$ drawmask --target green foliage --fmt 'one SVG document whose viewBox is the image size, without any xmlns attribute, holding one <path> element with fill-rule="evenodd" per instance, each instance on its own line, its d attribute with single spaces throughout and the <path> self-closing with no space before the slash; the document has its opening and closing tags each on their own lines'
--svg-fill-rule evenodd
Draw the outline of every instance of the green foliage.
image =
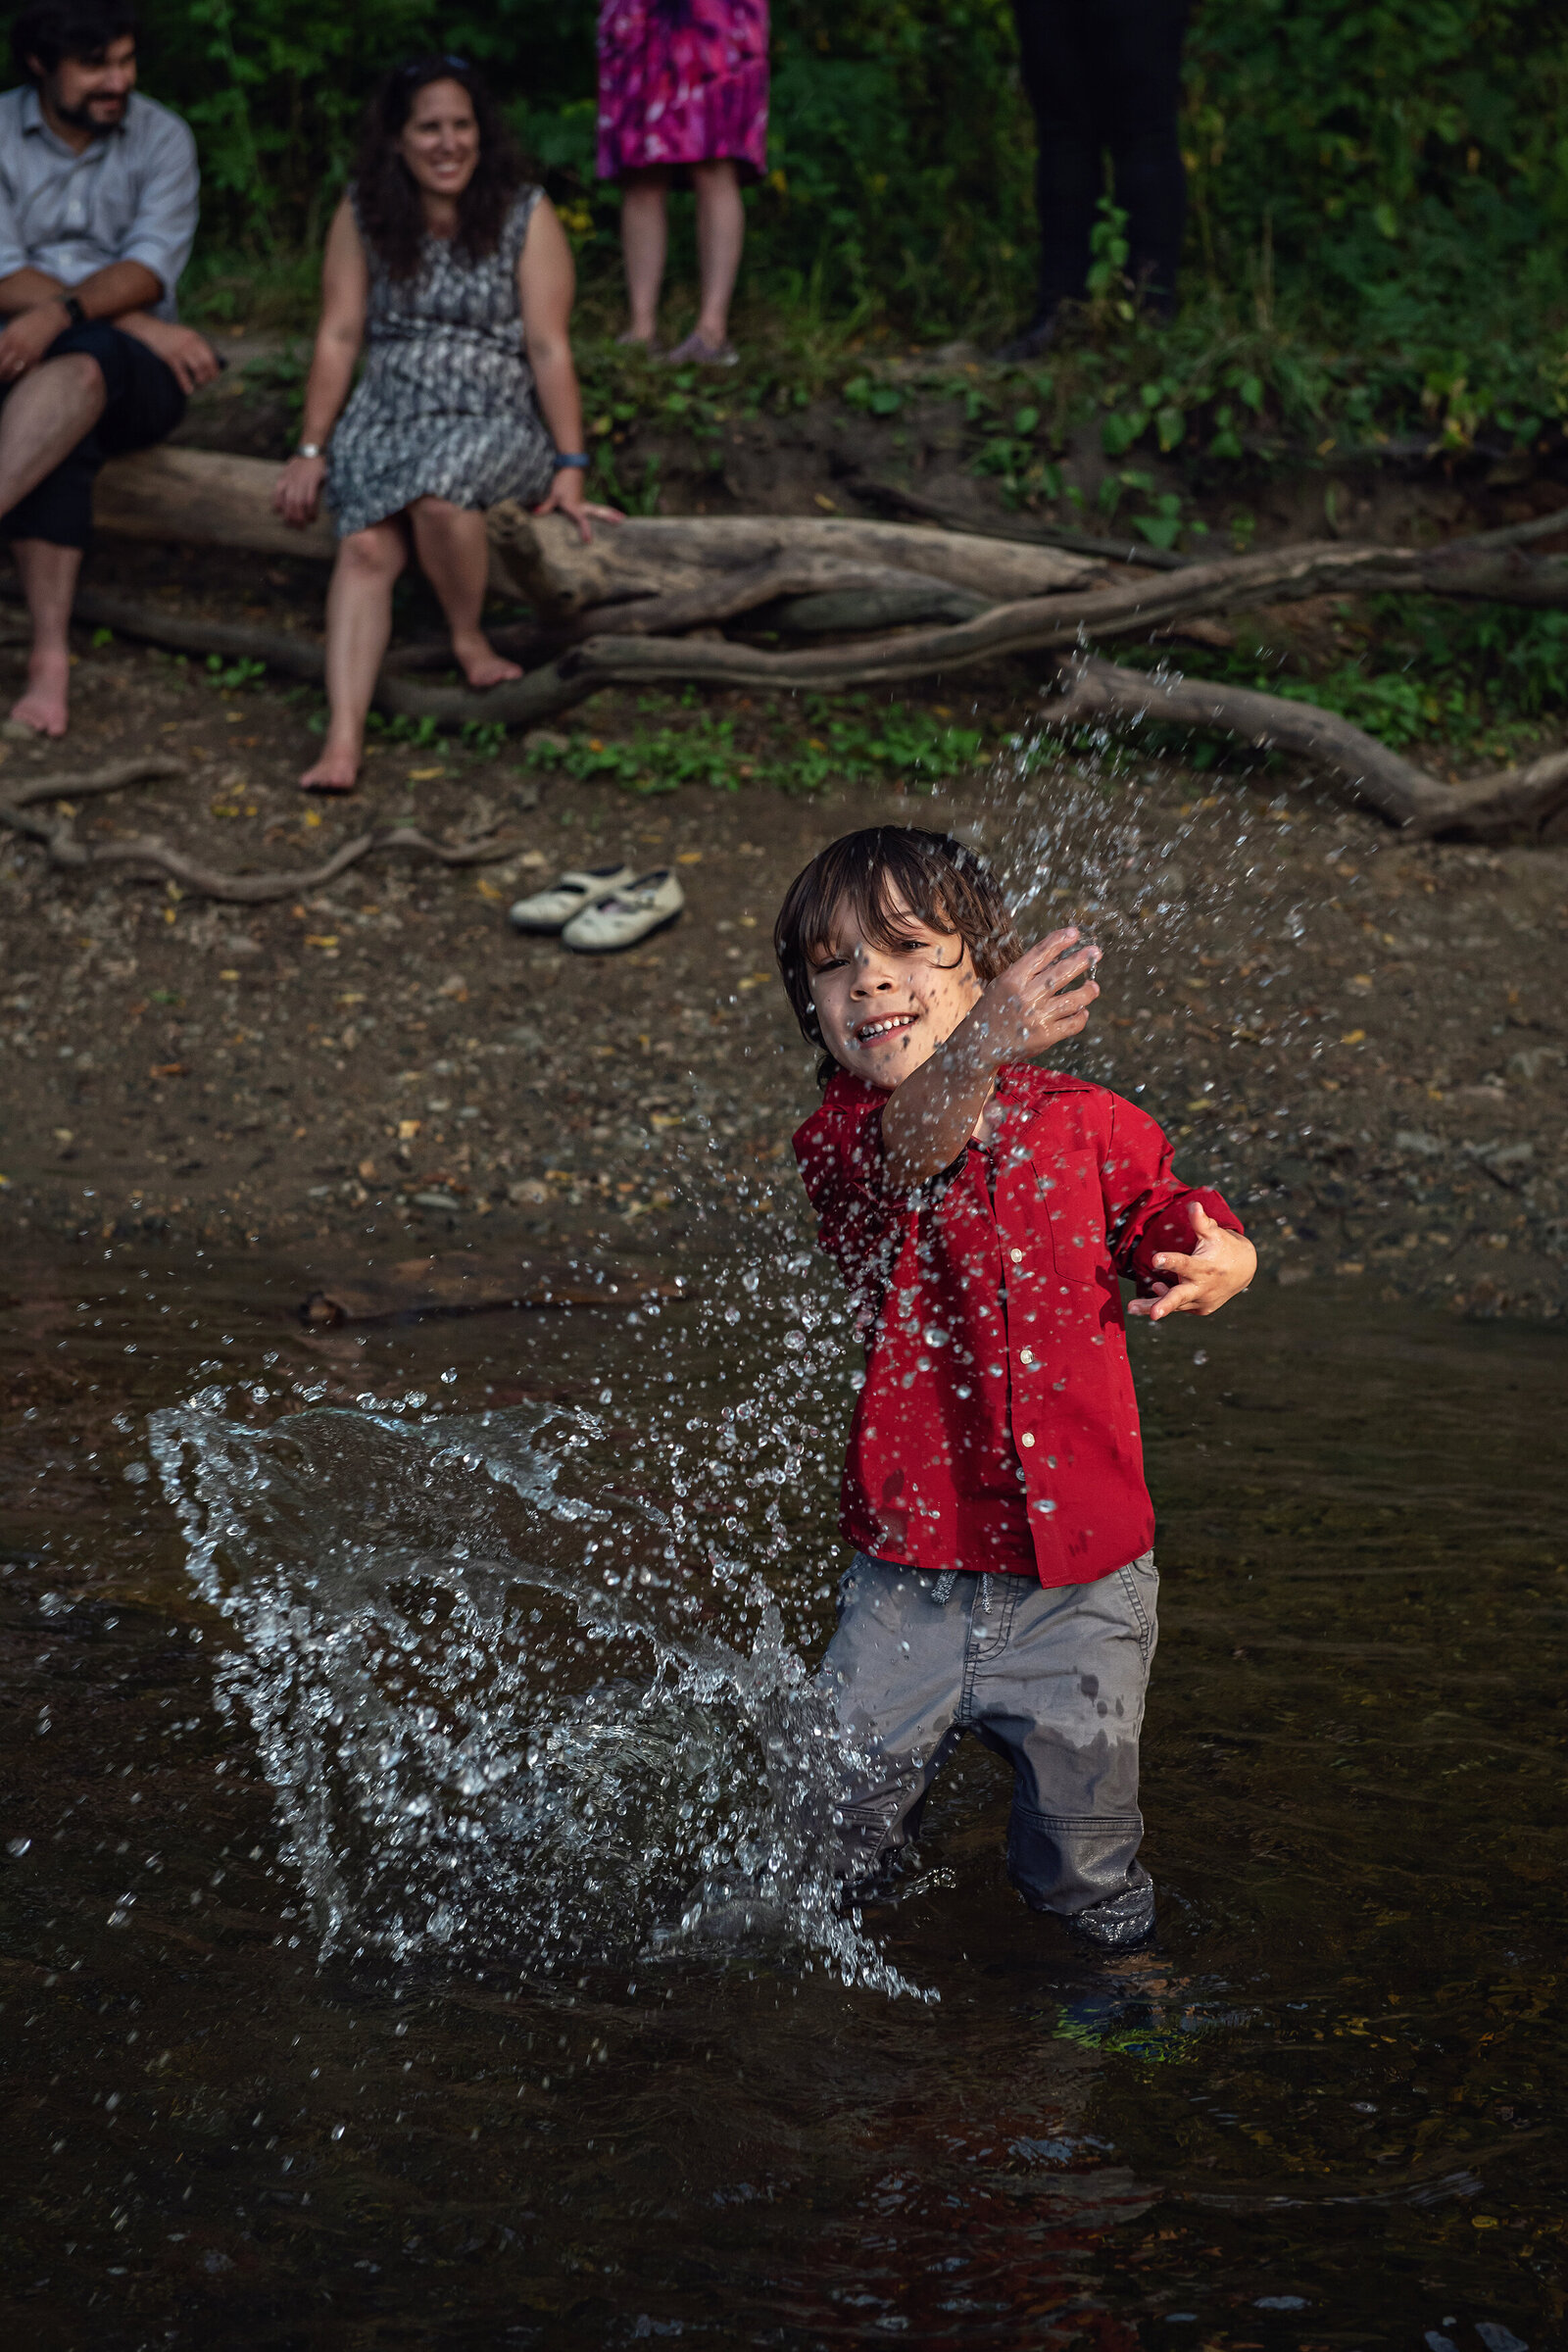
<svg viewBox="0 0 1568 2352">
<path fill-rule="evenodd" d="M 1556 611 L 1522 613 L 1517 607 L 1387 597 L 1367 599 L 1364 621 L 1353 617 L 1358 608 L 1341 607 L 1351 633 L 1364 639 L 1364 651 L 1318 676 L 1292 675 L 1274 659 L 1241 649 L 1225 655 L 1183 652 L 1183 669 L 1334 710 L 1396 750 L 1434 743 L 1497 759 L 1512 758 L 1536 734 L 1539 719 L 1568 708 L 1568 613 Z M 1132 655 L 1134 662 L 1152 662 L 1154 656 Z"/>
<path fill-rule="evenodd" d="M 1259 425 L 1326 418 L 1350 439 L 1406 426 L 1461 450 L 1485 428 L 1520 446 L 1568 416 L 1568 23 L 1560 0 L 1256 0 L 1199 12 L 1188 43 L 1183 137 L 1192 196 L 1182 320 L 1159 358 L 1104 404 L 1101 430 L 1114 462 L 1144 448 L 1233 463 Z M 1027 310 L 1033 273 L 1032 127 L 1018 82 L 1009 0 L 775 0 L 768 177 L 749 192 L 748 334 L 793 337 L 794 385 L 769 387 L 777 406 L 835 371 L 852 405 L 892 419 L 905 395 L 843 350 L 846 333 L 883 325 L 929 339 L 997 335 Z M 566 220 L 583 267 L 586 316 L 618 301 L 618 193 L 594 181 L 594 12 L 508 0 L 439 12 L 426 0 L 343 0 L 330 12 L 289 0 L 147 0 L 146 84 L 190 117 L 203 151 L 205 230 L 187 294 L 202 316 L 300 324 L 309 315 L 321 234 L 348 169 L 361 105 L 377 71 L 422 49 L 456 49 L 487 68 Z M 1092 350 L 1151 341 L 1129 318 L 1125 215 L 1111 194 L 1097 223 L 1084 333 Z M 1038 490 L 1059 418 L 1027 435 L 997 417 L 987 466 L 1019 498 Z M 676 270 L 691 275 L 690 199 L 676 202 Z"/>
<path fill-rule="evenodd" d="M 541 749 L 538 761 L 580 779 L 609 781 L 639 797 L 656 797 L 693 784 L 730 792 L 755 782 L 806 797 L 848 783 L 880 780 L 901 782 L 906 789 L 929 792 L 937 783 L 962 771 L 980 756 L 984 739 L 980 730 L 956 727 L 940 716 L 893 703 L 868 716 L 868 697 L 857 695 L 836 703 L 814 696 L 805 698 L 805 729 L 798 741 L 781 743 L 776 730 L 769 735 L 769 754 L 748 754 L 736 742 L 737 721 L 694 707 L 683 724 L 638 729 L 617 741 L 577 731 L 562 750 Z M 638 707 L 647 715 L 672 709 L 666 697 L 649 696 Z"/>
<path fill-rule="evenodd" d="M 229 663 L 220 655 L 214 654 L 207 657 L 205 667 L 206 681 L 222 692 L 229 692 L 258 683 L 266 677 L 267 667 L 265 661 L 241 656 Z"/>
</svg>

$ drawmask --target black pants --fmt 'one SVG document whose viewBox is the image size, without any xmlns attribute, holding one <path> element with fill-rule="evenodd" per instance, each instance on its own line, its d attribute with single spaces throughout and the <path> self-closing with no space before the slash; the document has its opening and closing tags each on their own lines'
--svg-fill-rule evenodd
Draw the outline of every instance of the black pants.
<svg viewBox="0 0 1568 2352">
<path fill-rule="evenodd" d="M 185 412 L 185 397 L 170 368 L 141 342 L 106 321 L 95 320 L 67 328 L 50 347 L 44 361 L 83 351 L 98 363 L 106 385 L 106 406 L 95 426 L 50 473 L 0 518 L 0 539 L 32 539 L 84 550 L 90 542 L 93 489 L 97 472 L 105 460 L 156 444 L 176 427 Z"/>
<path fill-rule="evenodd" d="M 1129 216 L 1130 273 L 1154 308 L 1167 314 L 1173 308 L 1185 215 L 1186 187 L 1177 127 L 1181 53 L 1191 0 L 1013 0 L 1024 85 L 1036 118 L 1038 144 L 1036 189 L 1042 255 L 1036 318 L 1048 318 L 1063 300 L 1083 297 L 1090 259 L 1090 233 L 1104 187 L 1103 155 L 1108 150 L 1113 165 L 1115 201 Z"/>
</svg>

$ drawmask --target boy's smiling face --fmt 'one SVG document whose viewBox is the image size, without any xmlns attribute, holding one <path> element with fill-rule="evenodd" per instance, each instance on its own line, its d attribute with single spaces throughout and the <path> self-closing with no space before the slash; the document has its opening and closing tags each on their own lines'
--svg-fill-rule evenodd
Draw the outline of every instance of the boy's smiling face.
<svg viewBox="0 0 1568 2352">
<path fill-rule="evenodd" d="M 824 937 L 810 953 L 810 994 L 825 1047 L 840 1067 L 890 1092 L 928 1058 L 972 1009 L 983 990 L 967 947 L 957 933 L 940 931 L 910 911 L 895 892 L 885 906 L 886 943 L 866 936 L 866 926 L 847 903 L 835 907 Z"/>
</svg>

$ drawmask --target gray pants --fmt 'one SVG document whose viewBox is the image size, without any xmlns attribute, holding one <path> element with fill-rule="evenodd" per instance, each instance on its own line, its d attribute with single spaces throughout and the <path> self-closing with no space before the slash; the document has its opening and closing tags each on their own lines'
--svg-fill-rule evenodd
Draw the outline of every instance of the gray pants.
<svg viewBox="0 0 1568 2352">
<path fill-rule="evenodd" d="M 1137 1857 L 1144 1825 L 1138 1807 L 1139 1740 L 1149 1670 L 1157 1638 L 1157 1575 L 1152 1553 L 1096 1582 L 1046 1590 L 1024 1576 L 936 1575 L 879 1561 L 858 1553 L 841 1587 L 839 1624 L 818 1675 L 857 1760 L 853 1783 L 836 1812 L 843 1877 L 861 1882 L 914 1835 L 937 1769 L 968 1730 L 1011 1764 L 1015 1780 L 1007 1848 L 1008 1877 L 1032 1907 L 1056 1914 L 1088 1940 L 1115 1947 L 1142 1941 L 1153 1926 L 1153 1887 Z"/>
</svg>

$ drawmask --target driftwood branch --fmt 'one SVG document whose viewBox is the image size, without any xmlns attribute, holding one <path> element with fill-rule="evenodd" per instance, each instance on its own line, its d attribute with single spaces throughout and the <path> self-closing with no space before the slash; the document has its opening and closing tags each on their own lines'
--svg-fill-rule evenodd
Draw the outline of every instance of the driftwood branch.
<svg viewBox="0 0 1568 2352">
<path fill-rule="evenodd" d="M 940 501 L 895 483 L 860 473 L 848 476 L 846 486 L 854 496 L 874 504 L 927 518 L 951 531 L 1029 545 L 1058 547 L 1099 561 L 1132 564 L 1151 569 L 1183 569 L 1197 559 L 1157 548 L 1139 539 L 1101 537 L 1067 526 L 1034 521 L 1010 520 Z"/>
<path fill-rule="evenodd" d="M 1107 562 L 1123 563 L 1149 569 L 1184 569 L 1202 559 L 1158 549 L 1135 539 L 1116 539 L 1090 535 L 1070 526 L 1037 521 L 1009 520 L 934 500 L 912 489 L 863 474 L 851 475 L 846 485 L 856 496 L 941 523 L 946 530 L 1037 545 L 1054 546 Z M 1476 553 L 1522 545 L 1534 540 L 1568 533 L 1568 509 L 1447 543 L 1433 554 Z"/>
<path fill-rule="evenodd" d="M 96 771 L 35 780 L 0 803 L 0 823 L 44 847 L 53 865 L 70 870 L 109 871 L 150 867 L 192 894 L 229 904 L 260 905 L 322 888 L 373 853 L 411 854 L 455 866 L 494 862 L 514 855 L 520 845 L 484 835 L 451 845 L 436 842 L 414 827 L 379 827 L 349 839 L 318 867 L 302 871 L 232 874 L 207 866 L 157 835 L 137 835 L 90 846 L 77 840 L 72 815 L 44 818 L 27 813 L 39 802 L 85 799 L 148 779 L 188 779 L 189 771 L 180 761 L 154 757 Z"/>
<path fill-rule="evenodd" d="M 1031 597 L 994 606 L 966 623 L 910 631 L 878 643 L 776 653 L 720 641 L 688 642 L 664 638 L 596 637 L 563 654 L 558 665 L 566 679 L 611 684 L 678 678 L 712 684 L 815 689 L 882 683 L 966 667 L 1006 655 L 1072 647 L 1083 637 L 1149 633 L 1187 613 L 1212 612 L 1218 605 L 1277 601 L 1358 584 L 1358 574 L 1386 551 L 1310 544 L 1086 591 Z"/>
<path fill-rule="evenodd" d="M 1044 723 L 1055 729 L 1158 723 L 1234 737 L 1254 747 L 1289 752 L 1333 774 L 1377 812 L 1417 839 L 1454 834 L 1481 840 L 1524 832 L 1537 839 L 1568 805 L 1568 752 L 1552 754 L 1523 768 L 1506 770 L 1456 787 L 1444 784 L 1344 718 L 1310 704 L 1170 673 L 1147 673 L 1090 658 L 1059 663 L 1056 675 L 1062 694 L 1043 710 Z"/>
</svg>

